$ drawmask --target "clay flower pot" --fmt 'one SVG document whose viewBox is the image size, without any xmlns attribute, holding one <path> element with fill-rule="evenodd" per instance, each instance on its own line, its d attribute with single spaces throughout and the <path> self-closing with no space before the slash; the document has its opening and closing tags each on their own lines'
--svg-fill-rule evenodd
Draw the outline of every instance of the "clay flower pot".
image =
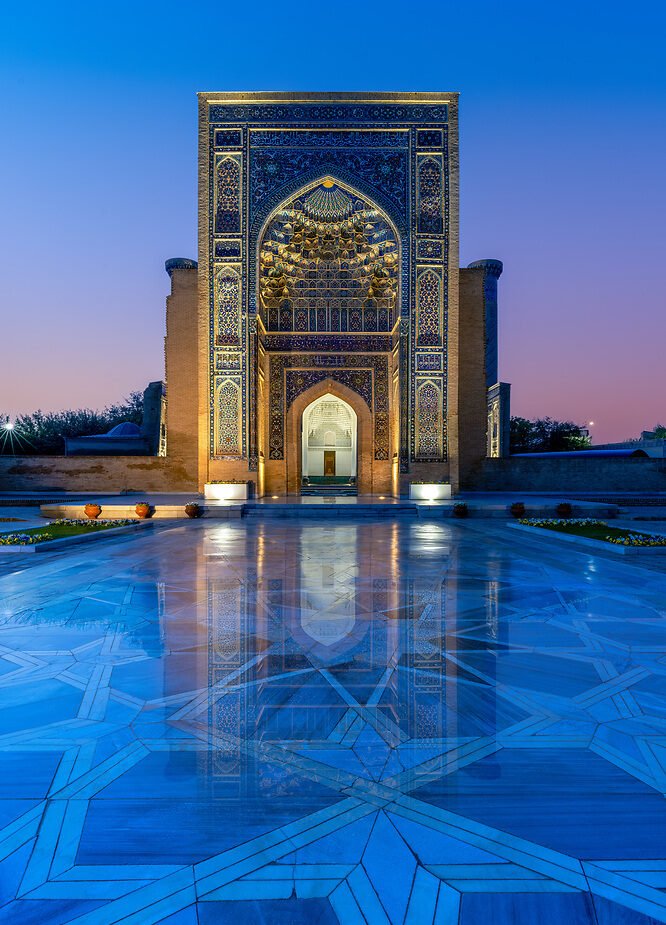
<svg viewBox="0 0 666 925">
<path fill-rule="evenodd" d="M 202 506 L 195 502 L 190 502 L 185 505 L 185 512 L 188 518 L 197 518 L 202 516 L 203 512 Z"/>
<path fill-rule="evenodd" d="M 524 502 L 515 502 L 510 505 L 510 511 L 511 515 L 515 518 L 524 518 L 526 510 Z"/>
<path fill-rule="evenodd" d="M 141 519 L 146 519 L 150 517 L 152 513 L 151 507 L 148 503 L 144 502 L 136 503 L 135 510 L 137 516 Z"/>
<path fill-rule="evenodd" d="M 88 518 L 93 520 L 98 518 L 101 513 L 101 505 L 94 503 L 87 503 L 84 508 L 84 513 Z"/>
</svg>

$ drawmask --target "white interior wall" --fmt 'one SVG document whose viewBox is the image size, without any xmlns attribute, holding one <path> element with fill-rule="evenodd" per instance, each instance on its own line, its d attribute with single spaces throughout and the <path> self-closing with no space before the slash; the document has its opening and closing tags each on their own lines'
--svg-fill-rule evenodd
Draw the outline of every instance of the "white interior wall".
<svg viewBox="0 0 666 925">
<path fill-rule="evenodd" d="M 324 475 L 324 451 L 334 450 L 336 454 L 336 476 L 344 476 L 355 477 L 357 466 L 357 418 L 355 412 L 347 403 L 333 395 L 327 394 L 314 401 L 304 411 L 302 421 L 302 473 L 303 477 Z M 327 420 L 325 438 L 326 442 L 318 442 L 316 446 L 309 446 L 309 437 L 313 415 L 319 405 L 325 402 L 329 407 L 332 402 L 338 403 L 340 407 L 340 431 L 351 431 L 351 446 L 341 446 L 327 443 L 335 433 L 331 429 L 330 414 Z"/>
</svg>

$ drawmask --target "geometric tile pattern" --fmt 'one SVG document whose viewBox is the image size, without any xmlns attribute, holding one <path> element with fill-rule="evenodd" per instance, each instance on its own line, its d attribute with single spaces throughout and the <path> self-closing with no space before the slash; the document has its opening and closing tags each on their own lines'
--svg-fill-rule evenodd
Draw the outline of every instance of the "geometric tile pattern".
<svg viewBox="0 0 666 925">
<path fill-rule="evenodd" d="M 666 921 L 666 581 L 657 557 L 631 565 L 602 554 L 536 545 L 499 525 L 396 522 L 230 522 L 219 526 L 198 522 L 40 558 L 39 563 L 2 562 L 0 580 L 0 922 L 102 925 L 249 923 L 555 923 L 639 925 Z"/>
</svg>

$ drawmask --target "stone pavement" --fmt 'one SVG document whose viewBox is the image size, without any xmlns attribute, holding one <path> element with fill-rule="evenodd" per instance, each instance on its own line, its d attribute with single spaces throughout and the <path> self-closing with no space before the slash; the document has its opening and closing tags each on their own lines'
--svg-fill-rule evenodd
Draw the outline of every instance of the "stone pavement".
<svg viewBox="0 0 666 925">
<path fill-rule="evenodd" d="M 1 563 L 0 579 L 0 923 L 164 925 L 360 923 L 645 925 L 666 919 L 666 579 L 661 566 L 532 542 L 498 522 L 287 522 L 273 521 L 189 522 L 26 563 Z"/>
</svg>

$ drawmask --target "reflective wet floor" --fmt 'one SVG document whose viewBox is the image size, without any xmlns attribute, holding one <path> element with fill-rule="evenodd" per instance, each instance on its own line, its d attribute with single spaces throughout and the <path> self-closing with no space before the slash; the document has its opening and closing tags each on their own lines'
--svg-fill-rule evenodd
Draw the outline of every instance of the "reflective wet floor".
<svg viewBox="0 0 666 925">
<path fill-rule="evenodd" d="M 666 919 L 666 576 L 659 556 L 637 562 L 517 535 L 500 522 L 423 523 L 411 521 L 271 522 L 194 522 L 52 555 L 0 561 L 0 922 L 96 925 L 256 925 L 387 925 L 536 925 L 646 925 Z"/>
</svg>

